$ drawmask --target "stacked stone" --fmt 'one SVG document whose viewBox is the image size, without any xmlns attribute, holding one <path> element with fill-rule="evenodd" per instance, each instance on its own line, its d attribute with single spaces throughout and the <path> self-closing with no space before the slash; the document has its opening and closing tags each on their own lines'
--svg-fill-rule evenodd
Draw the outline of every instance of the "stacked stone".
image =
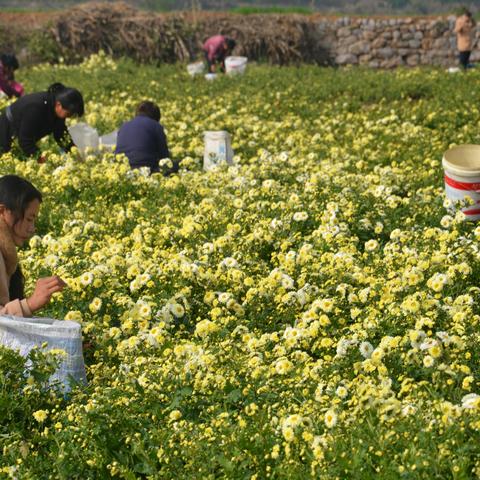
<svg viewBox="0 0 480 480">
<path fill-rule="evenodd" d="M 337 65 L 363 65 L 375 68 L 392 68 L 400 66 L 438 65 L 443 66 L 457 65 L 457 58 L 456 37 L 454 31 L 455 17 L 451 16 L 444 18 L 430 19 L 420 18 L 416 19 L 408 18 L 381 19 L 365 18 L 340 18 L 334 21 L 324 19 L 318 20 L 318 32 L 322 39 L 322 46 L 330 50 L 330 55 Z M 480 59 L 480 53 L 474 50 L 471 59 L 475 61 Z M 480 36 L 477 31 L 475 41 Z"/>
</svg>

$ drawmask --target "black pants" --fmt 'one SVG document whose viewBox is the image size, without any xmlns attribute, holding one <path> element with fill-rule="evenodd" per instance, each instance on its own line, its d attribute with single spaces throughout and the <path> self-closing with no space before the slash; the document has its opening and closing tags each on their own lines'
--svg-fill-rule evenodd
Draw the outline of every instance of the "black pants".
<svg viewBox="0 0 480 480">
<path fill-rule="evenodd" d="M 224 59 L 220 58 L 215 58 L 212 62 L 208 57 L 208 53 L 204 51 L 205 57 L 205 59 L 207 63 L 209 73 L 219 73 L 220 72 L 224 73 L 225 72 L 225 68 Z M 215 71 L 215 72 L 213 70 L 213 65 L 216 65 L 217 67 Z"/>
<path fill-rule="evenodd" d="M 0 154 L 8 152 L 11 150 L 12 138 L 12 131 L 10 122 L 6 116 L 4 112 L 0 116 Z"/>
<path fill-rule="evenodd" d="M 463 51 L 459 52 L 459 61 L 461 65 L 464 69 L 467 69 L 469 62 L 471 51 Z"/>
</svg>

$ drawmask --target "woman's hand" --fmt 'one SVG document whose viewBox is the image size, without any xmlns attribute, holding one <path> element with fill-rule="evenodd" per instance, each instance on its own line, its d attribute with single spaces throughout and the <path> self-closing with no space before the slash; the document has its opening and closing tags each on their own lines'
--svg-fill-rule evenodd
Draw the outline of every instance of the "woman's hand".
<svg viewBox="0 0 480 480">
<path fill-rule="evenodd" d="M 40 278 L 37 282 L 33 293 L 27 300 L 28 305 L 31 311 L 34 312 L 42 308 L 50 301 L 51 297 L 54 293 L 62 291 L 66 285 L 66 284 L 60 277 L 56 276 L 52 276 L 50 277 Z"/>
</svg>

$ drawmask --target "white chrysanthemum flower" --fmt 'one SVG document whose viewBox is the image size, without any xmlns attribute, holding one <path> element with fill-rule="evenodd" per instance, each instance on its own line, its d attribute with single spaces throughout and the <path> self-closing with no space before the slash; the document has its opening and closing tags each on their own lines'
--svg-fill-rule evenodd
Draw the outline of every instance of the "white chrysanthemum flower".
<svg viewBox="0 0 480 480">
<path fill-rule="evenodd" d="M 222 260 L 221 265 L 226 267 L 227 268 L 234 268 L 238 267 L 238 263 L 236 259 L 232 257 L 227 257 Z"/>
<path fill-rule="evenodd" d="M 444 208 L 448 209 L 452 208 L 453 204 L 453 203 L 451 199 L 446 197 L 443 202 L 443 204 Z"/>
<path fill-rule="evenodd" d="M 164 158 L 159 161 L 159 166 L 170 168 L 174 167 L 173 166 L 173 163 L 171 159 L 169 158 Z"/>
<path fill-rule="evenodd" d="M 92 272 L 84 272 L 80 277 L 80 282 L 82 286 L 86 286 L 91 284 L 93 282 L 94 278 L 94 276 Z"/>
<path fill-rule="evenodd" d="M 294 286 L 294 280 L 289 276 L 285 274 L 285 275 L 282 276 L 281 281 L 282 286 L 286 289 L 292 289 Z"/>
<path fill-rule="evenodd" d="M 343 399 L 347 397 L 348 393 L 348 389 L 345 386 L 341 385 L 337 387 L 336 391 L 336 395 L 341 398 Z"/>
<path fill-rule="evenodd" d="M 452 339 L 450 335 L 446 332 L 442 331 L 440 331 L 436 333 L 436 336 L 441 340 L 443 344 L 447 346 L 451 344 L 452 343 Z"/>
<path fill-rule="evenodd" d="M 58 257 L 55 255 L 52 254 L 47 256 L 44 259 L 44 264 L 49 268 L 54 268 L 58 263 Z"/>
<path fill-rule="evenodd" d="M 218 299 L 220 303 L 225 304 L 231 299 L 231 294 L 227 292 L 223 292 L 218 295 Z"/>
<path fill-rule="evenodd" d="M 462 408 L 467 409 L 480 409 L 480 395 L 473 393 L 472 393 L 465 395 L 462 399 Z"/>
<path fill-rule="evenodd" d="M 142 301 L 142 303 L 138 305 L 138 311 L 141 317 L 146 318 L 150 317 L 151 315 L 151 306 L 147 303 L 143 303 Z"/>
<path fill-rule="evenodd" d="M 453 220 L 452 216 L 448 215 L 444 215 L 446 216 L 443 216 L 440 222 L 440 225 L 444 228 L 450 228 L 453 222 Z"/>
<path fill-rule="evenodd" d="M 214 244 L 210 242 L 207 242 L 202 245 L 202 249 L 203 253 L 208 254 L 213 253 L 214 249 Z"/>
<path fill-rule="evenodd" d="M 430 277 L 427 282 L 427 286 L 436 292 L 440 292 L 448 282 L 448 276 L 445 274 L 441 273 L 437 273 Z"/>
<path fill-rule="evenodd" d="M 276 218 L 272 219 L 272 220 L 270 224 L 270 227 L 275 230 L 276 230 L 282 227 L 283 226 L 283 222 L 280 220 Z"/>
<path fill-rule="evenodd" d="M 302 221 L 304 221 L 308 219 L 308 213 L 303 211 L 301 212 L 295 212 L 293 216 L 293 220 L 297 222 Z"/>
<path fill-rule="evenodd" d="M 293 368 L 293 364 L 288 359 L 284 358 L 281 358 L 276 361 L 275 366 L 275 372 L 281 375 L 284 375 L 290 372 Z"/>
<path fill-rule="evenodd" d="M 378 241 L 374 239 L 368 240 L 370 241 L 365 242 L 365 250 L 369 252 L 370 252 L 374 251 L 378 249 L 379 245 Z"/>
<path fill-rule="evenodd" d="M 366 359 L 370 358 L 374 349 L 374 348 L 370 342 L 366 341 L 365 341 L 360 344 L 359 349 L 362 356 Z"/>
<path fill-rule="evenodd" d="M 183 317 L 185 313 L 185 309 L 184 308 L 181 304 L 177 303 L 170 303 L 169 307 L 170 311 L 175 317 L 179 318 Z"/>
<path fill-rule="evenodd" d="M 434 365 L 435 361 L 433 357 L 430 355 L 426 355 L 423 360 L 423 363 L 426 368 L 430 368 Z"/>
<path fill-rule="evenodd" d="M 325 414 L 324 419 L 325 425 L 329 428 L 333 428 L 337 423 L 337 415 L 333 409 L 329 409 Z"/>
<path fill-rule="evenodd" d="M 332 311 L 334 306 L 334 302 L 333 299 L 329 298 L 324 298 L 326 299 L 319 299 L 318 301 L 318 305 L 320 309 L 327 313 L 328 313 Z"/>
</svg>

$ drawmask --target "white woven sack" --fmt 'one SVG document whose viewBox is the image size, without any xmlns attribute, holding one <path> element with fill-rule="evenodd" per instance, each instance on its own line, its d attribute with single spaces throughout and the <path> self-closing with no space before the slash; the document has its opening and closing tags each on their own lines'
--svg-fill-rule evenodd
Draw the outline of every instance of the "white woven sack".
<svg viewBox="0 0 480 480">
<path fill-rule="evenodd" d="M 85 152 L 88 147 L 96 150 L 99 146 L 99 136 L 97 130 L 93 127 L 83 122 L 80 122 L 68 128 L 69 133 L 75 145 L 83 156 Z"/>
<path fill-rule="evenodd" d="M 86 378 L 82 347 L 81 325 L 76 322 L 70 321 L 63 321 L 47 318 L 26 318 L 7 315 L 0 315 L 0 344 L 17 351 L 23 356 L 27 356 L 33 347 L 39 347 L 46 342 L 46 350 L 59 349 L 64 350 L 66 354 L 50 380 L 60 382 L 65 393 L 72 389 L 70 384 L 72 379 L 76 382 L 86 384 Z"/>
<path fill-rule="evenodd" d="M 102 146 L 113 149 L 116 145 L 117 142 L 118 130 L 116 130 L 109 133 L 99 137 L 99 145 Z"/>
</svg>

